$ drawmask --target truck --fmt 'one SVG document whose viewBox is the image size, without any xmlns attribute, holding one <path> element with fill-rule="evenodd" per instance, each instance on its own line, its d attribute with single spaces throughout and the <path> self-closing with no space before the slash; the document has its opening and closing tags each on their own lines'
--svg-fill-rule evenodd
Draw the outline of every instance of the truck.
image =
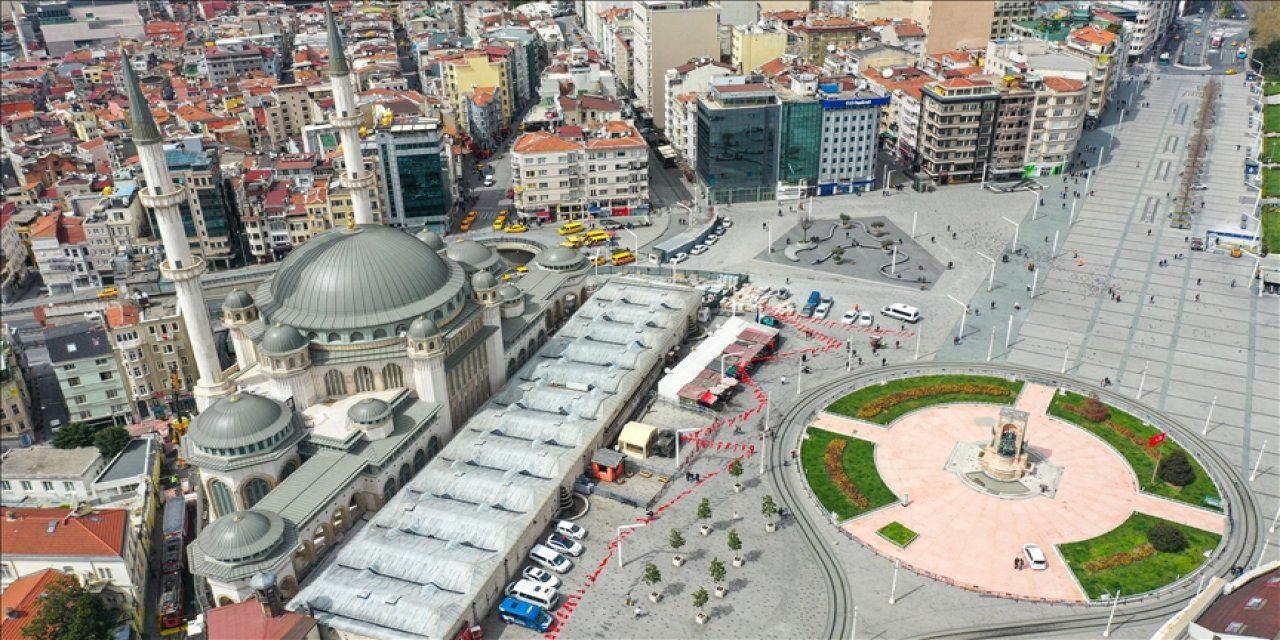
<svg viewBox="0 0 1280 640">
<path fill-rule="evenodd" d="M 820 291 L 815 290 L 810 293 L 808 298 L 801 311 L 801 315 L 805 317 L 811 317 L 819 304 L 820 304 L 822 297 Z"/>
<path fill-rule="evenodd" d="M 1162 52 L 1159 57 L 1159 64 L 1162 65 L 1166 65 L 1166 66 L 1171 64 L 1171 60 L 1169 52 Z"/>
<path fill-rule="evenodd" d="M 540 607 L 511 597 L 505 597 L 499 605 L 499 615 L 502 620 L 510 624 L 515 624 L 541 632 L 546 632 L 550 627 L 553 621 L 552 616 Z"/>
</svg>

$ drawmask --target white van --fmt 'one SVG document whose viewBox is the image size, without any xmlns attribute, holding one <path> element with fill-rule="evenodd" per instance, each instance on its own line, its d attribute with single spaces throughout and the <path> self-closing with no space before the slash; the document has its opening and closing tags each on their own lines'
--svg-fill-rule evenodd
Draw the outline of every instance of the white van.
<svg viewBox="0 0 1280 640">
<path fill-rule="evenodd" d="M 1039 546 L 1035 544 L 1025 544 L 1023 548 L 1024 554 L 1031 569 L 1036 570 L 1047 570 L 1047 558 Z"/>
<path fill-rule="evenodd" d="M 536 564 L 544 568 L 560 574 L 566 574 L 572 567 L 572 562 L 559 553 L 541 544 L 537 544 L 530 550 L 530 559 Z"/>
<path fill-rule="evenodd" d="M 504 591 L 505 595 L 539 606 L 548 611 L 555 609 L 559 602 L 560 598 L 555 588 L 528 580 L 522 579 L 508 585 Z"/>
<path fill-rule="evenodd" d="M 912 306 L 900 303 L 894 303 L 881 309 L 881 314 L 886 316 L 911 323 L 917 323 L 920 319 L 920 314 L 918 309 Z"/>
</svg>

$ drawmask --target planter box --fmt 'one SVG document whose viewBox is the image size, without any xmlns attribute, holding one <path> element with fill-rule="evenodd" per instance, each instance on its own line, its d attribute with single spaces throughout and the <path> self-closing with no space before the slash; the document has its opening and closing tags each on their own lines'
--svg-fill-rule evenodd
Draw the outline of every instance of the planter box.
<svg viewBox="0 0 1280 640">
<path fill-rule="evenodd" d="M 656 604 L 661 598 L 661 594 L 657 592 L 651 592 L 648 596 L 651 602 Z"/>
<path fill-rule="evenodd" d="M 766 531 L 771 533 L 776 531 L 776 523 L 772 521 L 765 522 Z"/>
<path fill-rule="evenodd" d="M 745 561 L 743 557 L 735 557 L 732 561 L 733 566 L 740 567 L 744 565 Z"/>
<path fill-rule="evenodd" d="M 678 567 L 682 566 L 685 562 L 685 559 L 681 556 L 677 555 L 672 558 L 672 562 L 673 566 Z"/>
<path fill-rule="evenodd" d="M 717 585 L 714 590 L 714 595 L 719 598 L 724 598 L 727 593 L 727 588 L 722 585 Z"/>
<path fill-rule="evenodd" d="M 709 618 L 704 613 L 700 613 L 696 615 L 695 619 L 698 624 L 705 624 Z"/>
<path fill-rule="evenodd" d="M 740 493 L 743 489 L 743 485 L 740 483 L 735 483 L 733 486 L 735 493 Z"/>
<path fill-rule="evenodd" d="M 708 536 L 711 531 L 711 527 L 708 525 L 701 525 L 699 531 L 702 536 Z"/>
</svg>

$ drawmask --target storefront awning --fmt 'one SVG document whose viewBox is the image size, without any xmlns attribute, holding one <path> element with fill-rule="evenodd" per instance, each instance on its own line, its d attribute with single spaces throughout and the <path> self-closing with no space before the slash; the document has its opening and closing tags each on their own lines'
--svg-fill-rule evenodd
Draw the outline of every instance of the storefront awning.
<svg viewBox="0 0 1280 640">
<path fill-rule="evenodd" d="M 711 391 L 706 391 L 700 396 L 699 400 L 701 403 L 708 404 L 714 404 L 718 398 L 716 394 Z"/>
</svg>

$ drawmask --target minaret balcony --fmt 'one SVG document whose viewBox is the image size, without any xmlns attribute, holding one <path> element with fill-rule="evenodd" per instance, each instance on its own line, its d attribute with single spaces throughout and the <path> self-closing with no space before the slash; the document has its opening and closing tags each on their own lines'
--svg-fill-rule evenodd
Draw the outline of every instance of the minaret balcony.
<svg viewBox="0 0 1280 640">
<path fill-rule="evenodd" d="M 335 114 L 330 117 L 330 124 L 335 128 L 340 130 L 349 128 L 352 129 L 357 129 L 361 126 L 363 119 L 361 115 L 345 116 Z"/>
<path fill-rule="evenodd" d="M 164 193 L 157 193 L 155 187 L 148 187 L 140 193 L 141 199 L 144 206 L 158 210 L 169 208 L 176 208 L 187 201 L 186 191 L 186 187 L 182 185 L 174 185 L 174 190 Z"/>
</svg>

